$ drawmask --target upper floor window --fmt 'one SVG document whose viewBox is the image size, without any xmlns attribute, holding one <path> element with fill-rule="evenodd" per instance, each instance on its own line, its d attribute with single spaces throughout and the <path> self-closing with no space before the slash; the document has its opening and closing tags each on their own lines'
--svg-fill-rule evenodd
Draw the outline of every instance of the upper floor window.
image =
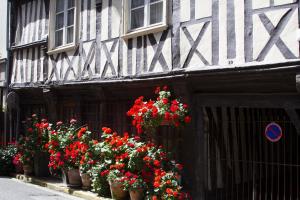
<svg viewBox="0 0 300 200">
<path fill-rule="evenodd" d="M 167 27 L 167 0 L 126 0 L 127 8 L 128 9 L 124 8 L 124 19 L 125 17 L 124 24 L 124 36 L 139 35 L 145 34 L 149 32 L 156 32 Z"/>
<path fill-rule="evenodd" d="M 76 13 L 79 6 L 78 0 L 51 0 L 50 3 L 50 16 L 49 45 L 49 50 L 66 49 L 64 48 L 73 47 L 76 45 L 77 33 L 77 24 L 78 18 Z"/>
</svg>

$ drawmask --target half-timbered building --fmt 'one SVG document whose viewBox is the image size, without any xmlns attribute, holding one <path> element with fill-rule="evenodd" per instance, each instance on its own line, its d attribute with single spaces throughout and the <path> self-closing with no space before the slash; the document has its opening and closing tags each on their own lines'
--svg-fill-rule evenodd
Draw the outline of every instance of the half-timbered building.
<svg viewBox="0 0 300 200">
<path fill-rule="evenodd" d="M 10 68 L 9 73 L 10 87 L 9 102 L 13 102 L 10 116 L 14 116 L 10 122 L 10 134 L 16 137 L 19 133 L 19 121 L 34 112 L 46 116 L 51 120 L 66 120 L 73 117 L 88 124 L 96 137 L 101 126 L 109 126 L 118 131 L 133 131 L 126 113 L 132 102 L 137 96 L 144 95 L 150 98 L 154 87 L 158 85 L 169 85 L 176 95 L 189 103 L 193 119 L 191 125 L 179 131 L 163 126 L 159 131 L 160 141 L 165 147 L 174 152 L 177 159 L 184 163 L 185 167 L 183 182 L 187 190 L 191 191 L 194 199 L 298 199 L 300 195 L 299 187 L 300 181 L 300 113 L 299 54 L 299 5 L 299 0 L 92 0 L 10 0 Z M 266 126 L 271 122 L 275 122 L 282 127 L 282 139 L 273 143 L 264 136 Z"/>
<path fill-rule="evenodd" d="M 7 82 L 7 78 L 8 63 L 9 65 L 8 58 L 7 50 L 8 46 L 8 20 L 9 20 L 7 12 L 8 10 L 8 6 L 7 1 L 4 1 L 1 7 L 0 8 L 0 25 L 1 29 L 0 36 L 0 145 L 2 145 L 6 143 L 6 128 L 8 128 L 4 125 L 7 121 L 7 117 L 6 113 L 7 109 L 6 103 L 7 87 L 8 87 Z"/>
</svg>

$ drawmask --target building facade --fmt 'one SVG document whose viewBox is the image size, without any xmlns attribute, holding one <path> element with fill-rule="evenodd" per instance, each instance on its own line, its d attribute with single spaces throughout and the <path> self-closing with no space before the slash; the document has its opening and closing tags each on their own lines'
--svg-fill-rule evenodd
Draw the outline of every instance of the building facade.
<svg viewBox="0 0 300 200">
<path fill-rule="evenodd" d="M 179 131 L 163 126 L 160 131 L 160 142 L 175 153 L 175 157 L 186 165 L 183 181 L 185 188 L 191 192 L 194 199 L 278 199 L 299 197 L 299 149 L 299 112 L 300 102 L 298 76 L 300 70 L 299 49 L 299 0 L 293 0 L 97 0 L 10 0 L 10 56 L 10 99 L 11 103 L 9 129 L 12 136 L 17 137 L 20 132 L 19 121 L 34 112 L 47 117 L 52 121 L 69 119 L 73 117 L 89 125 L 96 137 L 101 126 L 109 126 L 118 131 L 133 131 L 126 113 L 135 98 L 142 95 L 151 98 L 153 89 L 156 85 L 169 85 L 176 95 L 181 97 L 189 103 L 193 120 L 191 125 Z M 264 135 L 266 126 L 274 121 L 282 127 L 283 137 L 277 142 L 270 142 Z"/>
<path fill-rule="evenodd" d="M 0 36 L 0 144 L 6 143 L 6 125 L 5 127 L 6 119 L 6 114 L 7 108 L 6 104 L 7 86 L 7 82 L 8 58 L 8 37 L 9 39 L 8 30 L 8 6 L 7 1 L 4 1 L 0 3 L 3 3 L 0 9 L 0 24 L 2 31 L 1 29 Z"/>
</svg>

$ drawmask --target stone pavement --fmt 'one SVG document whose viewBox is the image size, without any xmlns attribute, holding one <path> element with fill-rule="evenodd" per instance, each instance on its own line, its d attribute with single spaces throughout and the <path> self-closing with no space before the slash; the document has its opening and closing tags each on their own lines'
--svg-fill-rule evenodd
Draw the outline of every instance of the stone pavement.
<svg viewBox="0 0 300 200">
<path fill-rule="evenodd" d="M 82 200 L 82 198 L 75 197 L 71 195 L 51 190 L 47 188 L 41 187 L 36 185 L 28 184 L 25 183 L 16 179 L 8 177 L 0 177 L 0 200 Z"/>
<path fill-rule="evenodd" d="M 77 197 L 79 197 L 83 199 L 92 200 L 111 200 L 111 199 L 100 197 L 96 194 L 89 191 L 86 191 L 78 189 L 70 188 L 63 184 L 60 180 L 51 178 L 39 178 L 28 176 L 26 176 L 22 174 L 15 174 L 11 176 L 13 176 L 15 180 L 18 180 L 23 182 L 32 184 L 44 187 L 54 191 L 61 192 Z M 0 196 L 0 200 L 2 200 L 1 198 Z"/>
</svg>

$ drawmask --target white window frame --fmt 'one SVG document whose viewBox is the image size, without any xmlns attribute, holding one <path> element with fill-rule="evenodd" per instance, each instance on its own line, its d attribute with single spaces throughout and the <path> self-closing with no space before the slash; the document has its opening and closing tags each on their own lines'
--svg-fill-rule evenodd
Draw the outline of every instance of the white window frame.
<svg viewBox="0 0 300 200">
<path fill-rule="evenodd" d="M 79 16 L 80 10 L 79 12 L 80 4 L 80 0 L 75 0 L 74 13 L 74 19 L 73 38 L 73 42 L 60 46 L 56 47 L 55 44 L 56 21 L 56 0 L 50 0 L 49 19 L 49 30 L 48 37 L 49 35 L 48 42 L 48 52 L 47 52 L 49 55 L 62 52 L 70 51 L 75 49 L 78 43 L 79 31 L 79 20 L 80 20 Z M 65 14 L 67 14 L 67 8 L 65 4 L 64 9 Z M 67 4 L 68 0 L 61 0 L 66 2 L 64 3 Z M 65 20 L 63 24 L 66 24 Z M 64 28 L 66 28 L 65 25 Z M 64 20 L 66 19 L 65 17 Z M 64 40 L 66 39 L 65 37 Z"/>
<path fill-rule="evenodd" d="M 147 34 L 152 33 L 160 32 L 167 29 L 168 25 L 168 0 L 162 0 L 163 4 L 163 9 L 162 22 L 150 25 L 150 0 L 144 0 L 146 1 L 144 15 L 144 26 L 135 29 L 131 29 L 131 4 L 131 0 L 123 0 L 123 34 L 122 38 L 127 39 Z"/>
</svg>

